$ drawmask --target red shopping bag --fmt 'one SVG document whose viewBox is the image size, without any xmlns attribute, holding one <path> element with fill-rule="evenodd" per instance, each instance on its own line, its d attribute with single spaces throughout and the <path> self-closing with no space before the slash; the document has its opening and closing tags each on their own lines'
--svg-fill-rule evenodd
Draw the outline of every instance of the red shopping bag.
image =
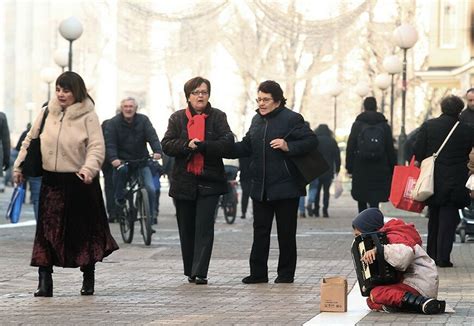
<svg viewBox="0 0 474 326">
<path fill-rule="evenodd" d="M 395 166 L 392 178 L 391 189 L 389 200 L 396 208 L 408 211 L 420 213 L 424 209 L 425 203 L 414 200 L 413 197 L 412 192 L 415 186 L 420 173 L 420 169 L 414 165 L 414 156 L 413 156 L 408 166 L 402 165 Z"/>
</svg>

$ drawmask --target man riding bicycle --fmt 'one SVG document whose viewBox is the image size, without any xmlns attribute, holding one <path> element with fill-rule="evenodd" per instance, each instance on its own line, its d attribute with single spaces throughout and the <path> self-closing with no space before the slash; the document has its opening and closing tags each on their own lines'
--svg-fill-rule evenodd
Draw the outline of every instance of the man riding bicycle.
<svg viewBox="0 0 474 326">
<path fill-rule="evenodd" d="M 153 159 L 157 160 L 161 158 L 162 151 L 160 141 L 152 124 L 146 115 L 137 113 L 138 106 L 136 100 L 130 96 L 121 101 L 120 108 L 120 113 L 110 120 L 104 133 L 106 146 L 106 158 L 112 165 L 114 169 L 115 200 L 117 205 L 123 207 L 125 204 L 126 184 L 128 180 L 130 169 L 139 169 L 143 179 L 150 203 L 150 211 L 155 215 L 156 204 L 155 199 L 156 190 L 154 184 L 152 174 L 148 164 L 134 165 L 126 165 L 126 161 L 136 161 L 149 157 L 147 142 L 153 151 Z"/>
</svg>

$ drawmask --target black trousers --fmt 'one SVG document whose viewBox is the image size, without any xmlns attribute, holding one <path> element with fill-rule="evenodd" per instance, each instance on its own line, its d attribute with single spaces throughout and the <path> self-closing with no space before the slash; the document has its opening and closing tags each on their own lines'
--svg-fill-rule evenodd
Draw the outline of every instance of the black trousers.
<svg viewBox="0 0 474 326">
<path fill-rule="evenodd" d="M 214 215 L 219 197 L 218 195 L 208 196 L 200 196 L 195 200 L 176 200 L 176 210 L 184 269 L 184 275 L 194 277 L 196 276 L 206 278 L 210 261 L 213 246 L 214 234 Z"/>
<path fill-rule="evenodd" d="M 358 209 L 359 213 L 360 213 L 364 210 L 368 208 L 378 208 L 379 206 L 379 202 L 368 203 L 363 201 L 358 201 Z"/>
<path fill-rule="evenodd" d="M 329 206 L 330 192 L 330 187 L 332 183 L 333 179 L 333 175 L 327 175 L 329 176 L 319 177 L 319 179 L 315 201 L 315 211 L 319 211 L 320 196 L 322 191 L 320 190 L 323 190 L 323 211 L 327 211 Z"/>
<path fill-rule="evenodd" d="M 254 227 L 253 242 L 250 258 L 250 274 L 256 278 L 263 278 L 268 277 L 268 261 L 270 245 L 270 240 L 273 217 L 275 216 L 276 220 L 278 241 L 279 245 L 279 258 L 277 272 L 280 277 L 289 279 L 294 278 L 297 256 L 296 240 L 297 218 L 297 211 L 299 202 L 298 198 L 270 201 L 259 201 L 253 200 L 254 216 L 253 229 Z"/>
<path fill-rule="evenodd" d="M 450 261 L 450 256 L 455 238 L 455 234 L 456 228 L 460 221 L 460 219 L 457 208 L 453 207 L 449 207 L 429 206 L 428 234 L 427 241 L 427 252 L 430 257 L 437 262 L 440 261 L 446 262 Z"/>
<path fill-rule="evenodd" d="M 251 181 L 249 180 L 241 180 L 240 183 L 242 192 L 241 195 L 241 209 L 242 215 L 245 215 L 247 210 L 249 199 L 250 192 L 251 186 Z"/>
</svg>

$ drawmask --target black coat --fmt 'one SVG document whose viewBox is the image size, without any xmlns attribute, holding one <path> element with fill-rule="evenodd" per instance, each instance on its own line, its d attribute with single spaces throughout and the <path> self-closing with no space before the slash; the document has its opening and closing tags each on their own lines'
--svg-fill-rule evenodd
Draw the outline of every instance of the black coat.
<svg viewBox="0 0 474 326">
<path fill-rule="evenodd" d="M 301 155 L 318 146 L 317 137 L 304 121 L 301 115 L 281 106 L 264 116 L 257 113 L 252 120 L 251 126 L 242 141 L 235 145 L 234 153 L 235 157 L 251 156 L 250 169 L 251 186 L 250 197 L 258 201 L 297 198 L 306 194 L 304 183 L 299 182 L 299 173 L 289 157 L 293 155 Z M 277 138 L 286 138 L 289 149 L 289 153 L 278 149 L 270 148 L 270 141 Z"/>
<path fill-rule="evenodd" d="M 474 129 L 474 109 L 465 108 L 461 113 L 459 117 L 459 121 L 466 124 L 470 127 Z"/>
<path fill-rule="evenodd" d="M 147 116 L 142 114 L 136 113 L 131 123 L 126 122 L 122 114 L 118 114 L 103 125 L 106 148 L 106 156 L 110 163 L 116 159 L 125 160 L 135 160 L 144 158 L 149 156 L 147 142 L 151 146 L 153 153 L 162 153 L 160 142 L 155 130 Z"/>
<path fill-rule="evenodd" d="M 326 179 L 330 178 L 339 173 L 341 163 L 340 150 L 336 141 L 332 135 L 332 133 L 327 126 L 322 126 L 322 125 L 315 129 L 315 134 L 317 135 L 319 144 L 318 147 L 319 152 L 322 154 L 329 166 L 329 170 L 319 177 Z"/>
<path fill-rule="evenodd" d="M 204 166 L 202 174 L 198 176 L 186 171 L 188 162 L 194 153 L 188 146 L 189 140 L 187 128 L 188 119 L 186 116 L 185 109 L 177 111 L 170 116 L 167 130 L 162 140 L 163 149 L 165 154 L 174 158 L 169 195 L 175 199 L 188 200 L 195 200 L 198 194 L 203 196 L 210 195 L 219 195 L 227 192 L 227 182 L 225 176 L 222 158 L 224 154 L 230 151 L 234 142 L 234 138 L 227 121 L 225 113 L 208 105 L 204 112 L 208 115 L 205 121 L 205 138 L 202 144 L 204 151 Z"/>
<path fill-rule="evenodd" d="M 346 159 L 346 168 L 349 174 L 352 174 L 352 186 L 351 195 L 356 200 L 370 203 L 377 202 L 387 202 L 390 193 L 391 181 L 393 170 L 396 163 L 396 159 L 391 130 L 384 115 L 378 112 L 372 111 L 366 111 L 358 115 L 353 125 L 347 142 Z M 373 125 L 379 124 L 384 130 L 384 135 L 385 149 L 382 159 L 374 161 L 370 160 L 365 160 L 357 155 L 357 142 L 358 136 L 366 124 Z"/>
<path fill-rule="evenodd" d="M 469 160 L 469 154 L 474 144 L 474 136 L 472 130 L 468 126 L 461 123 L 457 127 L 435 161 L 434 180 L 434 195 L 426 200 L 427 205 L 431 205 L 443 207 L 454 207 L 461 208 L 469 205 L 470 201 L 469 195 L 469 191 L 465 186 L 468 176 L 468 171 L 467 164 Z M 458 118 L 443 114 L 440 117 L 424 122 L 420 129 L 415 145 L 415 152 L 416 160 L 420 162 L 437 151 L 453 126 Z"/>
<path fill-rule="evenodd" d="M 0 112 L 0 163 L 4 169 L 8 168 L 10 165 L 10 152 L 11 148 L 10 141 L 10 133 L 9 131 L 8 124 L 6 116 L 3 112 Z"/>
</svg>

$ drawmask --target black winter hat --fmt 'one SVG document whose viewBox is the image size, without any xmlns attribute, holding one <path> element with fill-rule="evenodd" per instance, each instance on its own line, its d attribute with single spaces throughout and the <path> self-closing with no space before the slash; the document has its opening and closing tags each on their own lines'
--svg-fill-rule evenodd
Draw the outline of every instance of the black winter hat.
<svg viewBox="0 0 474 326">
<path fill-rule="evenodd" d="M 384 224 L 384 217 L 382 212 L 377 208 L 368 208 L 363 211 L 353 220 L 352 225 L 354 229 L 356 228 L 363 233 L 374 232 L 380 229 Z"/>
</svg>

